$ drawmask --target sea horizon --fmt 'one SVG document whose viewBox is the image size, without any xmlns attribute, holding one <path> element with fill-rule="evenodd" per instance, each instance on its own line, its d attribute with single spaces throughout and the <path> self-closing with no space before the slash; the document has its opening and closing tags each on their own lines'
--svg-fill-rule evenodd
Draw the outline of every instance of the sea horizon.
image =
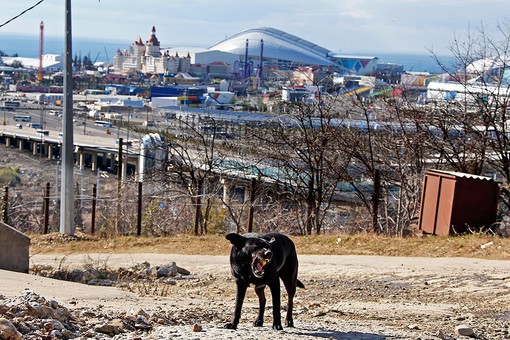
<svg viewBox="0 0 510 340">
<path fill-rule="evenodd" d="M 376 52 L 378 51 L 357 53 L 353 51 L 341 53 L 344 55 L 377 57 L 379 63 L 395 63 L 403 66 L 405 71 L 440 73 L 444 71 L 433 57 L 432 53 L 404 53 Z M 128 41 L 116 41 L 94 40 L 83 38 L 74 38 L 72 50 L 73 56 L 87 56 L 94 62 L 112 62 L 115 54 L 118 50 L 128 49 L 132 42 Z M 14 35 L 0 35 L 0 50 L 9 55 L 17 54 L 21 57 L 37 58 L 39 54 L 39 38 L 34 36 Z M 43 54 L 54 54 L 63 55 L 64 47 L 64 42 L 63 38 L 53 37 L 48 37 L 44 39 Z M 198 46 L 179 44 L 168 45 L 162 48 L 180 47 L 193 49 L 200 48 L 207 48 L 207 46 Z M 453 57 L 449 56 L 438 56 L 441 62 L 450 67 Z"/>
</svg>

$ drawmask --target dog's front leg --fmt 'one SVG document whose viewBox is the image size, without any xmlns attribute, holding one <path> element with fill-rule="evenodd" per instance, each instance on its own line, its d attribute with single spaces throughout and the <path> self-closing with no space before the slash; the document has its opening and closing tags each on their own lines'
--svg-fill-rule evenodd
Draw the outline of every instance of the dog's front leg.
<svg viewBox="0 0 510 340">
<path fill-rule="evenodd" d="M 266 303 L 265 293 L 264 292 L 265 287 L 264 285 L 262 286 L 258 286 L 254 289 L 259 299 L 259 311 L 258 316 L 253 325 L 259 327 L 263 326 L 264 316 L 265 307 Z"/>
<path fill-rule="evenodd" d="M 237 282 L 237 288 L 234 315 L 231 322 L 224 325 L 224 328 L 231 329 L 236 329 L 240 319 L 241 311 L 244 300 L 248 285 L 244 282 Z"/>
<path fill-rule="evenodd" d="M 273 324 L 272 328 L 276 330 L 282 330 L 283 328 L 281 324 L 281 314 L 280 287 L 280 283 L 278 278 L 270 284 L 270 288 L 272 297 L 273 309 Z"/>
</svg>

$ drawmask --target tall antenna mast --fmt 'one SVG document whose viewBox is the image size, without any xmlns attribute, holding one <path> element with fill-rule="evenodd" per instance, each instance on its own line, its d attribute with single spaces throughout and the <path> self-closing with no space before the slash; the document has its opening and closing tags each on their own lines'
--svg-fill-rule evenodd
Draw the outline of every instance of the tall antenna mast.
<svg viewBox="0 0 510 340">
<path fill-rule="evenodd" d="M 246 39 L 245 48 L 245 54 L 244 67 L 244 71 L 243 78 L 244 80 L 248 78 L 249 77 L 248 70 L 248 53 L 249 43 L 248 39 Z"/>
<path fill-rule="evenodd" d="M 263 55 L 264 45 L 264 41 L 262 38 L 260 41 L 260 58 L 259 75 L 259 85 L 262 85 L 263 77 Z"/>
<path fill-rule="evenodd" d="M 42 82 L 43 78 L 43 63 L 42 59 L 43 55 L 43 47 L 44 27 L 44 23 L 45 22 L 41 21 L 40 26 L 40 33 L 39 52 L 39 65 L 38 76 L 37 80 L 40 82 Z"/>
</svg>

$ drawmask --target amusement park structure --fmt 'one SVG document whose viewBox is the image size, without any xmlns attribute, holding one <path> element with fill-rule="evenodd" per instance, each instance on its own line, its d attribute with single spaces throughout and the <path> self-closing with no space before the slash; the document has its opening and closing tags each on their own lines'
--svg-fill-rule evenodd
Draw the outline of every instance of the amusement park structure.
<svg viewBox="0 0 510 340">
<path fill-rule="evenodd" d="M 39 65 L 37 81 L 42 82 L 43 78 L 43 59 L 42 61 L 43 55 L 43 47 L 44 27 L 44 23 L 45 22 L 41 21 L 40 26 L 40 32 L 39 51 Z"/>
<path fill-rule="evenodd" d="M 234 78 L 238 81 L 245 83 L 248 87 L 258 87 L 262 85 L 263 79 L 263 70 L 264 42 L 262 38 L 260 41 L 260 60 L 258 65 L 254 66 L 253 60 L 249 60 L 249 39 L 246 39 L 245 46 L 245 52 L 243 61 L 239 60 L 234 65 Z"/>
</svg>

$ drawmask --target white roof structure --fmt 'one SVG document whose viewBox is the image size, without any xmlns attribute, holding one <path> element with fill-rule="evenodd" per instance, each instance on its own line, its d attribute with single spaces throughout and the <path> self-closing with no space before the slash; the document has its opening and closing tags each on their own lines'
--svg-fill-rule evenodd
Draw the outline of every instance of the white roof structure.
<svg viewBox="0 0 510 340">
<path fill-rule="evenodd" d="M 494 86 L 490 84 L 477 83 L 471 84 L 463 84 L 456 82 L 443 83 L 439 82 L 430 82 L 427 86 L 427 100 L 434 100 L 443 101 L 441 100 L 464 102 L 466 101 L 471 103 L 485 97 L 506 98 L 510 97 L 510 88 L 505 86 Z"/>
<path fill-rule="evenodd" d="M 58 70 L 63 69 L 63 58 L 61 55 L 53 54 L 44 54 L 42 57 L 42 63 L 43 69 L 48 70 Z M 39 58 L 15 57 L 2 57 L 4 64 L 9 65 L 15 61 L 20 61 L 24 68 L 39 69 Z"/>
<path fill-rule="evenodd" d="M 480 74 L 495 68 L 501 68 L 508 67 L 510 60 L 510 56 L 498 56 L 500 57 L 495 57 L 483 58 L 475 61 L 466 67 L 467 72 L 470 73 Z"/>
<path fill-rule="evenodd" d="M 241 56 L 244 56 L 246 52 L 246 43 L 248 40 L 248 55 L 252 57 L 261 55 L 262 40 L 263 42 L 263 55 L 264 59 L 272 59 L 309 65 L 315 65 L 332 66 L 336 64 L 327 57 L 330 51 L 315 44 L 295 36 L 274 28 L 263 27 L 259 28 L 249 29 L 236 34 L 209 48 L 209 50 L 215 50 L 230 53 Z"/>
</svg>

